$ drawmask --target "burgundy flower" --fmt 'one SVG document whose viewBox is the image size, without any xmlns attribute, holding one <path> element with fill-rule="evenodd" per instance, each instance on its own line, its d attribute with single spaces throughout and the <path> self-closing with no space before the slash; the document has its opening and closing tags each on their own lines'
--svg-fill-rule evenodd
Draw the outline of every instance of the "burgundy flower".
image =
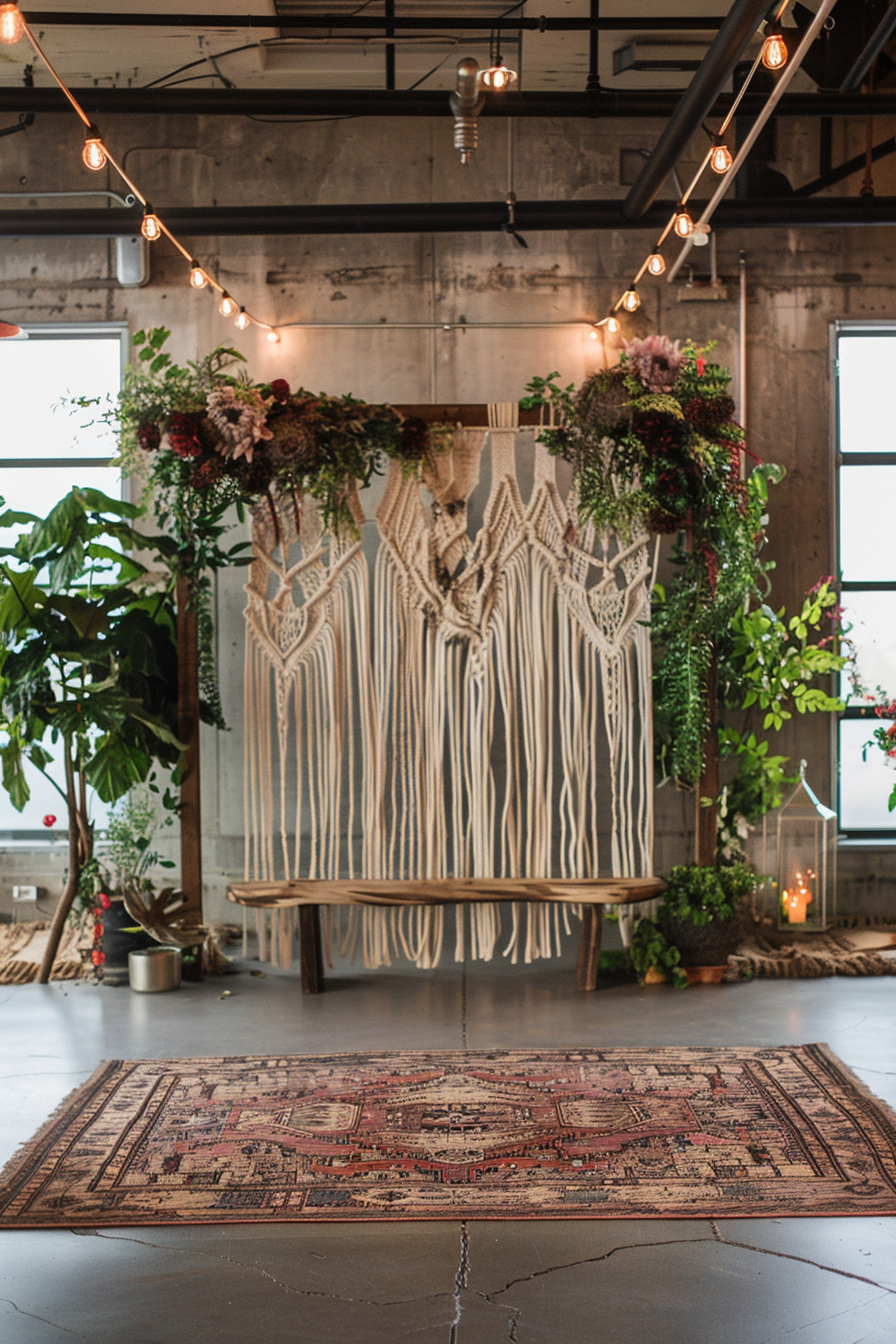
<svg viewBox="0 0 896 1344">
<path fill-rule="evenodd" d="M 202 462 L 193 468 L 191 479 L 193 487 L 200 490 L 208 488 L 219 480 L 224 473 L 223 464 L 219 458 L 210 458 Z"/>
<path fill-rule="evenodd" d="M 395 449 L 399 457 L 407 461 L 420 461 L 424 456 L 429 444 L 428 428 L 425 421 L 418 417 L 408 417 L 401 423 L 399 439 Z"/>
<path fill-rule="evenodd" d="M 158 449 L 161 439 L 161 434 L 158 425 L 153 422 L 145 422 L 138 427 L 137 434 L 138 443 L 145 452 L 152 452 Z"/>
<path fill-rule="evenodd" d="M 167 430 L 169 443 L 173 451 L 183 458 L 190 458 L 200 456 L 202 452 L 202 446 L 199 436 L 199 425 L 193 416 L 183 413 L 176 412 L 169 417 Z"/>
<path fill-rule="evenodd" d="M 282 404 L 286 402 L 290 393 L 290 388 L 288 383 L 284 378 L 274 379 L 271 385 L 271 392 L 275 401 Z"/>
</svg>

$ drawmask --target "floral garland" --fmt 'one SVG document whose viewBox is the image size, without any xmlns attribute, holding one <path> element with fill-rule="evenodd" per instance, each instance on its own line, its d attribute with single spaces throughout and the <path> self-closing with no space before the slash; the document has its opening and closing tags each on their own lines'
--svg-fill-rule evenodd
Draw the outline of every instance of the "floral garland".
<svg viewBox="0 0 896 1344">
<path fill-rule="evenodd" d="M 355 532 L 356 524 L 350 508 L 351 492 L 383 470 L 385 458 L 401 460 L 408 472 L 416 472 L 449 442 L 450 428 L 403 416 L 389 405 L 369 405 L 350 396 L 338 397 L 292 389 L 283 378 L 256 385 L 230 371 L 245 362 L 239 351 L 221 346 L 202 361 L 176 366 L 164 348 L 170 331 L 158 328 L 133 335 L 137 361 L 126 370 L 120 398 L 104 418 L 114 424 L 119 442 L 118 466 L 147 480 L 146 496 L 163 536 L 156 541 L 172 572 L 188 577 L 198 622 L 200 687 L 206 720 L 223 727 L 214 660 L 210 573 L 227 565 L 245 562 L 245 543 L 223 549 L 224 515 L 234 505 L 242 518 L 245 509 L 266 500 L 278 526 L 276 497 L 292 497 L 301 518 L 300 500 L 306 493 L 317 501 L 325 526 L 335 532 Z"/>
</svg>

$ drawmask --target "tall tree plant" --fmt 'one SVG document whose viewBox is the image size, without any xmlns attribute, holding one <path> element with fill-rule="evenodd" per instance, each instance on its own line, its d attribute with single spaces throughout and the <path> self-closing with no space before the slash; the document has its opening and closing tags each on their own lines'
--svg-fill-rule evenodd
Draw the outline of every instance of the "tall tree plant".
<svg viewBox="0 0 896 1344">
<path fill-rule="evenodd" d="M 0 759 L 3 785 L 16 809 L 22 812 L 31 795 L 25 768 L 27 762 L 49 779 L 65 802 L 68 818 L 68 870 L 65 888 L 54 916 L 39 979 L 47 982 L 64 925 L 93 852 L 94 833 L 88 803 L 90 788 L 103 801 L 111 804 L 148 777 L 155 763 L 176 767 L 182 747 L 177 738 L 177 660 L 171 574 L 153 575 L 132 553 L 148 542 L 133 526 L 140 509 L 95 490 L 75 488 L 43 520 L 31 514 L 7 511 L 0 516 L 0 527 L 25 527 L 13 546 L 0 549 L 5 558 L 0 567 Z"/>
</svg>

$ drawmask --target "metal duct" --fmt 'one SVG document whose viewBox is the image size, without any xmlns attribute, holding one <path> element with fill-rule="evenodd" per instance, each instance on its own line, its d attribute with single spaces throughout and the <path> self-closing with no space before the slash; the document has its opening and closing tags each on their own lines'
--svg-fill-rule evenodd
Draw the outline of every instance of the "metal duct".
<svg viewBox="0 0 896 1344">
<path fill-rule="evenodd" d="M 768 10 L 768 0 L 737 0 L 716 36 L 625 201 L 623 209 L 627 219 L 639 219 L 653 203 L 667 177 L 692 137 L 712 110 L 725 84 L 730 77 L 739 58 L 753 37 Z"/>
<path fill-rule="evenodd" d="M 293 236 L 313 234 L 447 233 L 502 232 L 508 215 L 503 201 L 406 204 L 159 208 L 167 226 L 180 238 L 242 236 Z M 875 226 L 896 224 L 896 197 L 823 197 L 721 202 L 713 217 L 716 228 L 767 228 Z M 621 200 L 516 201 L 514 222 L 524 231 L 595 230 L 643 231 L 660 229 L 668 220 L 668 205 L 655 205 L 637 223 L 624 219 Z M 139 216 L 133 210 L 69 210 L 39 209 L 0 209 L 0 237 L 108 237 L 133 236 Z"/>
</svg>

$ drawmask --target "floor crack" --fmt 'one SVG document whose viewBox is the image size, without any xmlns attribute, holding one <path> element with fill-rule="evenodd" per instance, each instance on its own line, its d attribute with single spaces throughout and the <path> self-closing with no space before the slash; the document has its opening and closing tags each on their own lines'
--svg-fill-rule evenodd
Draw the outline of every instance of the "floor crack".
<svg viewBox="0 0 896 1344">
<path fill-rule="evenodd" d="M 53 1321 L 22 1309 L 14 1302 L 10 1299 L 0 1298 L 0 1302 L 6 1303 L 12 1307 L 15 1312 L 32 1319 L 35 1319 L 50 1326 L 81 1339 L 89 1339 L 87 1336 L 63 1326 Z"/>
<path fill-rule="evenodd" d="M 427 1294 L 416 1297 L 405 1297 L 393 1300 L 360 1299 L 321 1290 L 299 1288 L 286 1283 L 261 1266 L 240 1261 L 223 1254 L 203 1251 L 191 1245 L 188 1253 L 210 1260 L 221 1261 L 252 1273 L 257 1273 L 287 1294 L 376 1307 L 402 1306 L 424 1302 L 437 1302 L 449 1297 L 448 1293 Z M 100 1230 L 72 1229 L 74 1235 L 96 1237 L 103 1240 L 128 1242 L 152 1249 L 175 1253 L 181 1248 L 149 1242 L 141 1238 L 125 1236 L 113 1236 Z M 453 1301 L 458 1296 L 455 1290 Z"/>
<path fill-rule="evenodd" d="M 755 1246 L 726 1238 L 720 1235 L 719 1239 L 721 1244 L 804 1264 L 824 1272 L 828 1272 L 876 1287 L 881 1289 L 883 1293 L 893 1295 L 896 1290 L 888 1285 L 859 1274 L 832 1266 L 821 1264 L 810 1259 L 786 1252 Z"/>
<path fill-rule="evenodd" d="M 462 1302 L 461 1293 L 468 1287 L 469 1269 L 469 1236 L 466 1222 L 462 1222 L 460 1226 L 460 1255 L 455 1278 L 455 1284 L 453 1297 L 454 1303 L 454 1318 L 451 1324 L 449 1335 L 449 1344 L 457 1344 L 459 1327 L 462 1314 Z"/>
</svg>

